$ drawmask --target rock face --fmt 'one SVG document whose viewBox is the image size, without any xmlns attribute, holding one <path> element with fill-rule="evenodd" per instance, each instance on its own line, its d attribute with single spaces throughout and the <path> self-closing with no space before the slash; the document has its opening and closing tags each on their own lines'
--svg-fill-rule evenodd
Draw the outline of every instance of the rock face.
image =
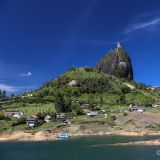
<svg viewBox="0 0 160 160">
<path fill-rule="evenodd" d="M 124 78 L 129 80 L 133 80 L 133 71 L 131 62 L 130 57 L 129 57 L 127 52 L 122 47 L 121 43 L 118 43 L 117 46 L 117 48 L 111 51 L 106 55 L 97 63 L 96 68 L 99 72 L 107 73 L 108 74 L 113 75 L 119 78 Z"/>
</svg>

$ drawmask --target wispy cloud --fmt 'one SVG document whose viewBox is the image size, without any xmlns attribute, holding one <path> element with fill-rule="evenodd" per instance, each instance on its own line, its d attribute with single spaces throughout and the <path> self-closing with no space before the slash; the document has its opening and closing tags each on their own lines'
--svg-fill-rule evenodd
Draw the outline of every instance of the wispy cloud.
<svg viewBox="0 0 160 160">
<path fill-rule="evenodd" d="M 154 19 L 143 22 L 136 23 L 131 25 L 128 27 L 127 28 L 125 31 L 126 34 L 128 34 L 135 31 L 148 28 L 154 27 L 160 25 L 160 17 L 156 18 L 154 18 Z"/>
<path fill-rule="evenodd" d="M 36 88 L 36 86 L 14 86 L 1 83 L 0 86 L 0 90 L 4 90 L 10 93 L 12 93 L 23 92 L 23 91 Z"/>
<path fill-rule="evenodd" d="M 8 92 L 18 92 L 20 90 L 16 87 L 4 84 L 0 84 L 0 90 L 4 90 Z"/>
<path fill-rule="evenodd" d="M 136 15 L 134 16 L 136 17 L 132 17 L 132 22 L 125 28 L 124 32 L 125 34 L 129 34 L 133 32 L 136 33 L 134 32 L 149 31 L 157 31 L 159 26 L 160 26 L 160 10 L 153 10 L 155 11 L 150 11 L 142 13 L 140 13 Z"/>
<path fill-rule="evenodd" d="M 32 76 L 32 72 L 27 72 L 29 73 L 23 73 L 19 75 L 22 77 L 28 77 Z"/>
<path fill-rule="evenodd" d="M 24 76 L 27 74 L 29 76 L 31 76 L 32 73 L 31 72 L 25 73 L 25 74 L 23 72 L 25 70 L 29 70 L 31 69 L 26 66 L 17 64 L 15 64 L 9 63 L 2 60 L 0 60 L 0 81 L 8 80 L 12 81 L 14 80 L 18 80 L 21 78 L 18 78 L 22 75 L 23 76 L 23 74 L 24 74 Z M 21 74 L 19 73 L 23 73 Z"/>
</svg>

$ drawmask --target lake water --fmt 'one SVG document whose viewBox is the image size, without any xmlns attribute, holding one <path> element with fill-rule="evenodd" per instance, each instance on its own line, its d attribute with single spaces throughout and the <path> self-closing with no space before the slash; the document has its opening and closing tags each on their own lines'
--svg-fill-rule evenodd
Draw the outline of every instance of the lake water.
<svg viewBox="0 0 160 160">
<path fill-rule="evenodd" d="M 94 137 L 85 137 L 75 138 L 68 140 L 57 141 L 47 142 L 11 142 L 0 143 L 0 160 L 160 160 L 160 155 L 157 154 L 158 150 L 160 150 L 160 147 L 156 146 L 107 146 L 93 147 L 93 145 L 110 144 L 122 142 L 136 141 L 143 140 L 155 139 L 158 137 L 136 137 L 106 136 L 96 137 L 98 136 Z"/>
</svg>

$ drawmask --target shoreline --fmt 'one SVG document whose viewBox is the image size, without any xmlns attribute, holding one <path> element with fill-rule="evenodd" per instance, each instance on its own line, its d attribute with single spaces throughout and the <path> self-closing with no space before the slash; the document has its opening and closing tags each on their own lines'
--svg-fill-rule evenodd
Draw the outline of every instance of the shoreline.
<svg viewBox="0 0 160 160">
<path fill-rule="evenodd" d="M 53 141 L 62 140 L 56 136 L 58 134 L 52 135 L 45 131 L 41 131 L 34 133 L 36 134 L 29 133 L 22 131 L 17 131 L 10 134 L 6 134 L 0 135 L 0 143 L 3 142 L 30 142 L 47 141 Z M 102 133 L 104 132 L 92 133 L 80 133 L 82 132 L 76 133 L 69 133 L 70 136 L 74 138 L 77 137 L 94 136 L 121 136 L 136 137 L 153 136 L 160 136 L 160 132 L 137 132 L 123 131 L 121 132 L 108 132 Z M 121 144 L 123 145 L 132 144 L 132 142 L 128 142 L 130 143 L 125 144 L 127 143 Z M 147 142 L 146 144 L 148 144 Z"/>
</svg>

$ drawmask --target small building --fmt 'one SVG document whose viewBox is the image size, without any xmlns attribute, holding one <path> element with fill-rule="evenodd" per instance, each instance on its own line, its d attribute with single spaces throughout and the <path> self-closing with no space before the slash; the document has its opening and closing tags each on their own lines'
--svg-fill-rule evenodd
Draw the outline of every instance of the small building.
<svg viewBox="0 0 160 160">
<path fill-rule="evenodd" d="M 69 82 L 68 85 L 71 86 L 76 86 L 77 84 L 76 80 L 73 80 Z"/>
<path fill-rule="evenodd" d="M 139 107 L 137 106 L 131 106 L 130 109 L 131 112 L 138 111 Z"/>
<path fill-rule="evenodd" d="M 33 94 L 27 94 L 27 97 L 33 97 Z"/>
<path fill-rule="evenodd" d="M 26 120 L 26 123 L 31 127 L 35 127 L 39 122 L 39 120 L 37 116 L 30 116 L 32 117 L 28 117 Z"/>
<path fill-rule="evenodd" d="M 134 105 L 136 106 L 130 105 L 129 107 L 129 111 L 132 112 L 137 111 L 138 112 L 142 112 L 140 113 L 144 112 L 144 108 L 141 106 Z"/>
<path fill-rule="evenodd" d="M 67 119 L 64 121 L 64 124 L 69 125 L 71 125 L 71 121 Z"/>
<path fill-rule="evenodd" d="M 21 96 L 22 99 L 29 98 L 33 97 L 35 95 L 31 94 L 26 94 Z"/>
<path fill-rule="evenodd" d="M 103 113 L 110 113 L 111 112 L 110 109 L 105 109 L 101 110 Z"/>
<path fill-rule="evenodd" d="M 156 108 L 160 107 L 160 105 L 158 104 L 152 104 L 153 109 L 154 108 Z"/>
<path fill-rule="evenodd" d="M 58 119 L 67 119 L 68 118 L 68 114 L 66 113 L 58 113 L 57 116 Z"/>
<path fill-rule="evenodd" d="M 144 109 L 143 108 L 139 108 L 137 111 L 141 113 L 145 112 L 144 111 Z"/>
<path fill-rule="evenodd" d="M 88 112 L 87 115 L 93 117 L 93 116 L 97 116 L 98 114 L 98 112 L 96 111 L 90 111 L 92 112 Z"/>
<path fill-rule="evenodd" d="M 48 123 L 51 122 L 52 118 L 51 120 L 51 116 L 47 115 L 44 120 L 47 124 Z"/>
<path fill-rule="evenodd" d="M 24 113 L 21 111 L 5 111 L 4 114 L 6 117 L 9 116 L 16 118 L 19 118 L 17 119 L 21 118 L 21 115 L 22 117 Z"/>
</svg>

